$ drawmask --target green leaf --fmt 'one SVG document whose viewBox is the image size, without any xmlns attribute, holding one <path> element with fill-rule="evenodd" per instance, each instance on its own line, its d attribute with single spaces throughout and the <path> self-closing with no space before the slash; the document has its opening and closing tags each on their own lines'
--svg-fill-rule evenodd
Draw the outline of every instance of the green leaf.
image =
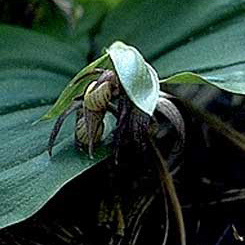
<svg viewBox="0 0 245 245">
<path fill-rule="evenodd" d="M 52 123 L 44 123 L 32 126 L 32 122 L 38 118 L 47 108 L 46 106 L 33 109 L 21 110 L 5 115 L 1 116 L 0 131 L 1 135 L 0 144 L 0 151 L 1 155 L 0 160 L 0 191 L 1 195 L 0 208 L 0 228 L 7 226 L 25 219 L 30 216 L 38 210 L 66 183 L 92 166 L 106 157 L 110 153 L 109 149 L 102 146 L 96 149 L 95 159 L 91 160 L 85 152 L 78 153 L 75 149 L 73 143 L 73 137 L 70 136 L 73 130 L 74 118 L 69 118 L 64 126 L 58 145 L 54 150 L 54 157 L 50 158 L 47 153 L 47 140 L 52 128 Z"/>
<path fill-rule="evenodd" d="M 85 90 L 87 85 L 93 80 L 94 76 L 90 76 L 86 77 L 83 81 L 76 83 L 74 83 L 86 74 L 94 70 L 94 68 L 103 67 L 105 67 L 104 68 L 108 66 L 107 64 L 109 60 L 109 58 L 108 54 L 105 54 L 99 58 L 89 65 L 84 68 L 71 80 L 54 105 L 40 120 L 48 120 L 60 115 L 67 109 L 72 102 L 74 98 L 78 95 L 82 95 L 83 94 Z"/>
<path fill-rule="evenodd" d="M 209 82 L 218 87 L 225 90 L 236 94 L 240 94 L 244 95 L 245 93 L 245 71 L 244 73 L 245 68 L 245 64 L 243 64 L 237 65 L 239 64 L 221 69 L 218 69 L 211 72 L 205 73 L 204 72 L 203 77 L 207 79 Z"/>
<path fill-rule="evenodd" d="M 85 49 L 82 55 L 75 48 L 54 39 L 49 36 L 23 29 L 6 26 L 0 26 L 1 37 L 0 42 L 0 157 L 0 228 L 6 227 L 29 217 L 37 211 L 66 183 L 110 154 L 110 148 L 104 145 L 99 146 L 93 160 L 89 159 L 86 153 L 75 151 L 73 145 L 74 117 L 67 118 L 62 131 L 57 140 L 57 145 L 54 149 L 54 155 L 51 159 L 47 153 L 48 139 L 53 126 L 53 121 L 32 126 L 33 122 L 37 120 L 42 114 L 50 108 L 50 104 L 54 101 L 72 75 L 86 62 L 81 58 L 88 55 Z"/>
<path fill-rule="evenodd" d="M 244 67 L 245 61 L 244 37 L 245 33 L 245 28 L 244 1 L 240 0 L 235 1 L 229 0 L 217 0 L 206 2 L 192 0 L 184 2 L 180 0 L 169 1 L 165 0 L 161 1 L 155 0 L 150 1 L 146 0 L 125 0 L 111 13 L 106 18 L 102 26 L 101 34 L 96 39 L 99 48 L 105 46 L 118 39 L 128 42 L 137 47 L 154 66 L 157 70 L 160 77 L 168 77 L 177 73 L 187 71 L 195 72 L 206 77 L 212 78 L 209 82 L 214 81 L 224 89 L 238 93 L 244 92 L 243 82 L 245 79 Z"/>
<path fill-rule="evenodd" d="M 9 112 L 15 110 L 19 107 L 23 108 L 30 107 L 34 107 L 38 104 L 48 104 L 53 101 L 64 87 L 65 82 L 80 66 L 80 59 L 75 50 L 70 47 L 51 38 L 18 28 L 13 28 L 6 26 L 1 26 L 0 29 L 1 36 L 0 43 L 0 76 L 1 80 L 0 113 Z"/>
<path fill-rule="evenodd" d="M 65 183 L 109 154 L 102 145 L 95 161 L 91 161 L 75 152 L 72 144 L 71 134 L 73 130 L 72 117 L 67 120 L 57 141 L 57 145 L 54 149 L 54 158 L 48 158 L 46 151 L 47 140 L 52 127 L 52 122 L 31 126 L 36 119 L 45 112 L 63 89 L 68 80 L 85 65 L 85 58 L 88 54 L 85 50 L 89 49 L 87 30 L 94 35 L 104 15 L 94 22 L 96 26 L 91 29 L 91 23 L 88 19 L 88 25 L 84 27 L 81 20 L 76 28 L 82 46 L 83 52 L 75 46 L 70 46 L 47 36 L 16 28 L 0 26 L 0 134 L 0 191 L 1 195 L 0 208 L 0 228 L 27 218 L 43 206 Z M 137 47 L 159 72 L 161 77 L 168 77 L 179 72 L 188 71 L 197 72 L 205 79 L 225 89 L 230 89 L 239 93 L 243 91 L 245 54 L 243 37 L 245 33 L 244 22 L 244 1 L 220 0 L 205 2 L 192 0 L 188 1 L 175 0 L 171 1 L 147 0 L 124 0 L 105 19 L 95 40 L 96 50 L 107 47 L 116 40 L 122 40 Z M 151 76 L 151 81 L 156 80 L 157 76 L 154 70 L 145 63 L 148 68 L 147 77 Z M 48 118 L 58 115 L 66 106 L 62 105 L 51 113 Z M 71 101 L 74 90 L 66 94 L 67 104 Z M 80 93 L 84 88 L 85 84 L 80 84 Z M 108 62 L 108 57 L 103 58 Z M 116 63 L 120 63 L 115 57 Z"/>
<path fill-rule="evenodd" d="M 162 80 L 160 80 L 160 83 L 177 84 L 197 84 L 208 83 L 208 81 L 204 79 L 204 78 L 197 74 L 190 72 L 182 72 L 184 73 L 180 73 Z"/>
<path fill-rule="evenodd" d="M 160 83 L 165 84 L 163 83 L 172 84 L 184 84 L 188 85 L 193 84 L 209 84 L 214 86 L 220 89 L 228 91 L 235 94 L 240 94 L 245 95 L 245 84 L 242 78 L 244 75 L 244 73 L 239 71 L 236 73 L 234 72 L 230 74 L 211 76 L 203 76 L 190 72 L 186 72 L 180 73 L 165 79 L 161 80 Z"/>
<path fill-rule="evenodd" d="M 172 74 L 181 71 L 193 71 L 204 74 L 216 70 L 234 66 L 244 63 L 245 52 L 243 48 L 244 46 L 242 39 L 242 37 L 245 33 L 244 22 L 245 18 L 242 14 L 219 23 L 211 25 L 207 31 L 200 36 L 193 36 L 191 40 L 184 45 L 180 45 L 178 48 L 167 53 L 163 56 L 155 61 L 155 64 L 159 69 L 164 70 L 166 75 Z M 167 66 L 167 64 L 172 64 L 171 66 Z"/>
<path fill-rule="evenodd" d="M 85 56 L 85 52 L 82 54 L 78 54 L 77 50 L 66 44 L 57 41 L 51 37 L 26 30 L 2 25 L 0 28 L 1 37 L 0 42 L 0 79 L 1 83 L 0 98 L 0 114 L 17 110 L 19 108 L 34 107 L 45 104 L 49 104 L 55 100 L 58 95 L 63 89 L 66 82 L 81 66 L 85 62 L 83 58 Z"/>
<path fill-rule="evenodd" d="M 103 24 L 101 34 L 97 39 L 99 47 L 107 46 L 117 39 L 130 43 L 138 48 L 144 55 L 152 60 L 162 56 L 167 53 L 173 51 L 180 46 L 187 46 L 194 36 L 198 38 L 208 33 L 210 29 L 214 28 L 216 24 L 221 24 L 233 19 L 236 16 L 242 15 L 244 8 L 244 2 L 241 0 L 234 1 L 230 0 L 214 0 L 210 2 L 205 2 L 192 0 L 186 1 L 177 0 L 169 1 L 165 0 L 161 1 L 155 0 L 125 0 L 112 12 L 107 16 Z M 175 66 L 175 64 L 168 64 L 168 66 L 172 65 Z"/>
<path fill-rule="evenodd" d="M 124 43 L 117 41 L 109 47 L 107 51 L 110 56 L 112 60 L 113 65 L 119 78 L 121 84 L 125 90 L 131 101 L 139 108 L 147 114 L 152 115 L 155 109 L 159 94 L 159 82 L 158 77 L 154 69 L 147 63 L 145 61 L 141 54 L 134 47 L 126 45 Z"/>
</svg>

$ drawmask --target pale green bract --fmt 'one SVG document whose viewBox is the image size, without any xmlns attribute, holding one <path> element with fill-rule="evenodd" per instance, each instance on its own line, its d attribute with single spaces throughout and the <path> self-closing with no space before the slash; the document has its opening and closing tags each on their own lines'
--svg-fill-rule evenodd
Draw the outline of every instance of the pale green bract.
<svg viewBox="0 0 245 245">
<path fill-rule="evenodd" d="M 146 62 L 138 50 L 119 41 L 117 41 L 111 45 L 107 51 L 111 58 L 121 84 L 125 90 L 130 100 L 139 108 L 147 114 L 152 115 L 155 109 L 159 94 L 159 80 L 157 74 L 153 68 Z"/>
</svg>

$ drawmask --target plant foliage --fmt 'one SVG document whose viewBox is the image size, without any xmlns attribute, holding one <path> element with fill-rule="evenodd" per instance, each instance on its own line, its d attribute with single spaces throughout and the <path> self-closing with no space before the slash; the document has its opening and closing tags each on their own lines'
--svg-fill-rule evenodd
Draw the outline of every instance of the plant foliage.
<svg viewBox="0 0 245 245">
<path fill-rule="evenodd" d="M 129 98 L 141 109 L 149 114 L 153 114 L 158 94 L 157 77 L 153 69 L 143 59 L 137 50 L 141 52 L 148 62 L 152 64 L 162 78 L 162 82 L 179 83 L 210 83 L 222 89 L 235 93 L 245 94 L 245 77 L 244 68 L 245 58 L 244 40 L 245 28 L 244 1 L 216 0 L 207 2 L 193 1 L 125 0 L 118 4 L 115 8 L 108 10 L 92 4 L 84 4 L 84 16 L 77 19 L 72 32 L 62 28 L 66 35 L 58 33 L 57 27 L 67 22 L 65 15 L 61 15 L 59 9 L 55 8 L 57 20 L 52 19 L 50 31 L 46 31 L 42 27 L 43 23 L 36 21 L 34 30 L 6 25 L 6 21 L 0 25 L 0 176 L 0 227 L 5 227 L 25 219 L 37 211 L 63 186 L 69 181 L 106 157 L 110 153 L 106 145 L 101 145 L 94 160 L 90 160 L 86 154 L 79 154 L 74 150 L 72 145 L 73 123 L 66 124 L 57 144 L 54 158 L 50 159 L 46 151 L 48 137 L 52 127 L 52 122 L 42 122 L 36 125 L 31 125 L 48 110 L 50 111 L 42 119 L 49 119 L 59 115 L 67 106 L 75 95 L 83 92 L 86 86 L 93 77 L 73 87 L 73 82 L 83 74 L 96 67 L 108 67 L 108 59 L 109 55 Z M 115 40 L 120 40 L 138 49 L 131 49 L 121 43 L 117 43 L 110 47 L 106 54 L 79 72 L 83 66 L 88 65 L 88 57 L 97 58 L 97 51 L 110 46 Z M 133 67 L 135 58 L 144 63 L 143 67 L 139 66 Z M 56 102 L 55 106 L 51 107 L 62 91 L 61 99 Z M 69 85 L 68 81 L 77 73 Z M 129 61 L 129 71 L 125 67 Z M 151 83 L 144 83 L 145 79 Z M 133 86 L 128 80 L 133 81 Z"/>
</svg>

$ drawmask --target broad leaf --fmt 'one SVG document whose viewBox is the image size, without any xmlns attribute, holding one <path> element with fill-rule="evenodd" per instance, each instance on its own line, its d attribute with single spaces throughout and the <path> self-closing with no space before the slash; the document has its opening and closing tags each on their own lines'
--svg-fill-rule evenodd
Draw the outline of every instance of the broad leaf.
<svg viewBox="0 0 245 245">
<path fill-rule="evenodd" d="M 205 74 L 212 71 L 238 65 L 244 62 L 244 52 L 242 38 L 245 33 L 245 29 L 244 24 L 245 16 L 241 15 L 242 16 L 237 16 L 219 23 L 213 24 L 199 36 L 193 36 L 190 41 L 167 53 L 159 59 L 155 61 L 155 65 L 161 70 L 165 70 L 166 75 L 175 73 L 179 71 L 193 71 Z"/>
<path fill-rule="evenodd" d="M 222 75 L 220 74 L 211 76 L 211 75 L 205 77 L 191 72 L 187 72 L 179 73 L 175 75 L 165 79 L 161 80 L 160 83 L 165 84 L 163 83 L 172 84 L 184 84 L 188 85 L 193 84 L 209 84 L 221 89 L 237 94 L 241 94 L 245 95 L 244 83 L 243 78 L 244 74 L 242 71 L 238 72 L 233 72 L 229 74 Z"/>
<path fill-rule="evenodd" d="M 235 1 L 231 0 L 216 0 L 207 2 L 191 0 L 187 1 L 176 0 L 172 1 L 144 0 L 126 0 L 113 12 L 106 18 L 103 24 L 101 34 L 97 38 L 97 43 L 99 47 L 106 46 L 117 39 L 127 42 L 137 47 L 143 54 L 154 66 L 157 70 L 160 77 L 168 77 L 179 72 L 190 71 L 198 73 L 205 76 L 212 76 L 212 81 L 216 81 L 219 86 L 226 90 L 240 92 L 245 90 L 244 84 L 245 76 L 244 70 L 245 56 L 244 42 L 245 28 L 244 0 L 239 0 Z"/>
<path fill-rule="evenodd" d="M 0 26 L 1 37 L 0 42 L 0 154 L 0 228 L 7 226 L 25 219 L 37 211 L 67 182 L 105 157 L 108 153 L 108 148 L 98 146 L 95 159 L 90 160 L 86 153 L 79 153 L 75 151 L 73 145 L 74 117 L 69 118 L 65 124 L 61 134 L 57 141 L 57 145 L 54 149 L 54 157 L 50 158 L 47 153 L 48 138 L 53 126 L 53 122 L 43 123 L 33 126 L 31 124 L 50 108 L 49 104 L 54 101 L 72 75 L 76 73 L 85 62 L 83 58 L 87 55 L 87 51 L 80 53 L 75 49 L 48 36 L 22 29 L 5 26 Z"/>
<path fill-rule="evenodd" d="M 215 70 L 211 72 L 205 73 L 204 73 L 203 77 L 212 84 L 220 88 L 225 90 L 236 94 L 240 94 L 244 95 L 245 93 L 245 65 L 243 64 L 237 65 L 239 64 L 232 66 Z"/>
<path fill-rule="evenodd" d="M 51 122 L 31 126 L 34 121 L 47 110 L 74 74 L 80 70 L 85 64 L 85 58 L 88 54 L 89 44 L 88 30 L 95 34 L 96 28 L 91 31 L 91 23 L 88 19 L 88 27 L 77 25 L 77 39 L 72 42 L 81 45 L 79 49 L 77 45 L 72 46 L 59 42 L 47 36 L 16 28 L 12 28 L 5 26 L 0 26 L 0 130 L 0 191 L 1 195 L 0 208 L 0 228 L 24 219 L 28 217 L 39 209 L 68 181 L 106 156 L 107 152 L 100 148 L 96 160 L 92 161 L 74 151 L 71 136 L 73 129 L 72 118 L 68 119 L 54 149 L 54 158 L 48 158 L 46 151 L 47 140 L 52 127 Z M 96 38 L 95 43 L 97 50 L 107 47 L 116 40 L 121 40 L 135 46 L 157 69 L 161 77 L 168 77 L 179 72 L 192 71 L 199 73 L 210 82 L 216 82 L 220 87 L 239 93 L 244 91 L 244 61 L 245 54 L 243 37 L 245 33 L 244 18 L 244 0 L 216 0 L 205 2 L 192 0 L 186 1 L 175 0 L 171 1 L 147 0 L 125 0 L 106 17 L 101 29 Z M 148 66 L 151 77 L 156 79 L 156 75 L 153 69 Z M 58 115 L 57 111 L 53 111 L 48 118 Z M 98 26 L 104 15 L 94 22 Z M 72 99 L 73 94 L 67 94 L 68 101 Z M 92 10 L 90 16 L 97 15 Z M 83 90 L 84 83 L 79 89 Z"/>
<path fill-rule="evenodd" d="M 80 54 L 73 48 L 50 37 L 19 28 L 15 28 L 2 25 L 0 28 L 1 37 L 0 42 L 0 81 L 1 86 L 0 95 L 0 114 L 11 112 L 20 108 L 35 107 L 39 105 L 48 104 L 54 101 L 57 96 L 62 90 L 69 79 L 81 66 L 85 61 L 86 52 Z"/>
<path fill-rule="evenodd" d="M 208 81 L 206 80 L 201 76 L 197 74 L 190 72 L 182 72 L 184 73 L 179 73 L 175 75 L 174 75 L 162 80 L 160 80 L 160 83 L 179 84 L 197 84 L 208 83 Z"/>
<path fill-rule="evenodd" d="M 33 109 L 21 110 L 16 112 L 1 116 L 0 131 L 1 135 L 0 142 L 0 151 L 1 155 L 0 162 L 0 191 L 1 195 L 0 208 L 0 228 L 18 222 L 27 218 L 38 210 L 66 183 L 107 156 L 109 148 L 97 148 L 95 159 L 91 160 L 85 152 L 78 153 L 74 147 L 72 134 L 74 123 L 71 122 L 73 118 L 67 121 L 54 153 L 54 157 L 50 158 L 47 153 L 47 139 L 52 128 L 52 123 L 44 123 L 32 126 L 32 122 L 38 118 L 48 108 L 45 106 Z"/>
</svg>

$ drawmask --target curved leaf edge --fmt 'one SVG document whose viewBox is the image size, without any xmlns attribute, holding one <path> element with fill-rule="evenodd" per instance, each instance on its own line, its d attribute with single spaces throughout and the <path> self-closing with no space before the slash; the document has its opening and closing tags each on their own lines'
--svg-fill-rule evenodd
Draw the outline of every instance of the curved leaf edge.
<svg viewBox="0 0 245 245">
<path fill-rule="evenodd" d="M 218 77 L 212 76 L 202 76 L 198 74 L 191 72 L 181 72 L 165 79 L 159 81 L 161 85 L 162 84 L 179 84 L 177 85 L 186 84 L 191 85 L 195 84 L 199 85 L 204 84 L 208 84 L 227 92 L 239 95 L 245 95 L 245 83 L 244 85 L 244 90 L 238 89 L 235 86 L 229 85 L 228 86 L 226 80 L 222 79 L 221 79 L 217 76 Z"/>
<path fill-rule="evenodd" d="M 43 208 L 64 186 L 77 177 L 82 175 L 89 170 L 96 167 L 99 163 L 103 161 L 107 158 L 111 156 L 111 149 L 110 144 L 105 144 L 107 145 L 102 144 L 95 151 L 99 153 L 95 155 L 95 159 L 89 159 L 88 153 L 84 155 L 88 157 L 88 160 L 89 163 L 84 166 L 85 167 L 68 178 L 60 184 L 53 187 L 47 195 L 47 197 L 45 201 L 41 202 L 39 202 L 39 204 L 32 208 L 32 210 L 27 215 L 26 213 L 19 215 L 11 214 L 11 215 L 7 220 L 6 222 L 1 222 L 0 226 L 0 230 L 7 227 L 23 222 L 29 218 L 30 218 Z M 66 147 L 70 140 L 71 139 L 66 139 L 58 144 L 61 149 L 57 150 L 60 151 Z M 40 157 L 42 155 L 47 153 L 43 152 L 42 153 L 36 156 L 33 160 Z M 15 218 L 11 218 L 11 216 L 14 217 L 15 215 Z M 7 218 L 8 214 L 6 214 Z"/>
</svg>

